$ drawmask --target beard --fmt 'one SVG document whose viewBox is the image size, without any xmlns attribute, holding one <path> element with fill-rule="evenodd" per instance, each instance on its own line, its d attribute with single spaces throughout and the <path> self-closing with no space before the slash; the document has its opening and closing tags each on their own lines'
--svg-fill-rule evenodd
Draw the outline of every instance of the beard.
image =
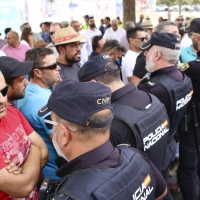
<svg viewBox="0 0 200 200">
<path fill-rule="evenodd" d="M 146 60 L 146 66 L 145 67 L 148 72 L 153 72 L 155 67 L 155 62 L 154 64 L 152 57 L 153 59 L 153 55 L 149 60 Z"/>
<path fill-rule="evenodd" d="M 193 46 L 196 51 L 198 51 L 198 44 L 195 40 L 195 42 L 193 42 Z"/>
<path fill-rule="evenodd" d="M 68 160 L 65 155 L 58 143 L 57 140 L 58 137 L 57 136 L 58 132 L 57 134 L 57 127 L 56 130 L 53 134 L 53 138 L 52 139 L 53 145 L 56 151 L 59 156 L 64 158 L 64 159 L 68 161 Z"/>
<path fill-rule="evenodd" d="M 91 28 L 95 28 L 97 26 L 93 23 L 91 24 L 90 25 Z"/>
<path fill-rule="evenodd" d="M 65 59 L 66 63 L 70 64 L 68 65 L 73 65 L 74 63 L 78 63 L 79 62 L 81 58 L 80 57 L 78 58 L 75 57 L 80 53 L 80 51 L 78 52 L 71 58 L 70 58 L 66 55 L 65 54 Z"/>
</svg>

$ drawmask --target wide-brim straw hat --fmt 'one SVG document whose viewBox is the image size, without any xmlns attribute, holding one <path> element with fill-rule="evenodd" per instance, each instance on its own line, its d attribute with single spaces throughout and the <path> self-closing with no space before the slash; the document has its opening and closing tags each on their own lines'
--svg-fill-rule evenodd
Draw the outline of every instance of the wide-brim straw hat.
<svg viewBox="0 0 200 200">
<path fill-rule="evenodd" d="M 70 43 L 84 40 L 86 38 L 84 37 L 80 37 L 80 35 L 71 27 L 65 27 L 67 28 L 62 28 L 56 31 L 55 33 L 54 46 L 57 46 L 58 45 Z"/>
<path fill-rule="evenodd" d="M 143 21 L 142 24 L 142 28 L 144 29 L 149 28 L 153 28 L 152 22 L 149 20 L 145 20 L 147 21 Z"/>
</svg>

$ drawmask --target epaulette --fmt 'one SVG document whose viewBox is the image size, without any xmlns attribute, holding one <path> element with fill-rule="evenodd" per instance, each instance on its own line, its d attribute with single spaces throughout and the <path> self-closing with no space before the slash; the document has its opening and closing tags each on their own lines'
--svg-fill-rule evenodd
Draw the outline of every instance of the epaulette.
<svg viewBox="0 0 200 200">
<path fill-rule="evenodd" d="M 153 86 L 157 84 L 156 82 L 148 81 L 147 83 L 151 86 Z"/>
<path fill-rule="evenodd" d="M 184 71 L 188 69 L 190 67 L 188 63 L 185 63 L 180 66 L 180 71 Z"/>
</svg>

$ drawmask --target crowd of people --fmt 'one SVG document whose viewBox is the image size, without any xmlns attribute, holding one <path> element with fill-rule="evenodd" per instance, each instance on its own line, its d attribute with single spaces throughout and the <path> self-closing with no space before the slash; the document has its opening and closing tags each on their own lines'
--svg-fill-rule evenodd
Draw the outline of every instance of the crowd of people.
<svg viewBox="0 0 200 200">
<path fill-rule="evenodd" d="M 5 28 L 5 39 L 0 39 L 0 153 L 0 199 L 5 200 L 33 200 L 40 199 L 71 200 L 79 199 L 83 200 L 102 199 L 131 200 L 156 199 L 173 200 L 171 192 L 181 192 L 184 200 L 199 200 L 199 195 L 197 175 L 200 179 L 200 162 L 198 137 L 200 133 L 200 106 L 200 18 L 191 19 L 180 16 L 175 20 L 159 18 L 158 25 L 154 27 L 149 16 L 140 15 L 140 22 L 127 21 L 124 25 L 119 17 L 111 20 L 108 16 L 101 20 L 100 26 L 96 27 L 94 16 L 84 15 L 85 24 L 81 25 L 79 21 L 47 22 L 40 23 L 41 33 L 34 32 L 28 22 L 21 25 L 21 35 L 11 28 Z M 178 160 L 177 183 L 169 183 L 169 170 L 174 160 Z"/>
</svg>

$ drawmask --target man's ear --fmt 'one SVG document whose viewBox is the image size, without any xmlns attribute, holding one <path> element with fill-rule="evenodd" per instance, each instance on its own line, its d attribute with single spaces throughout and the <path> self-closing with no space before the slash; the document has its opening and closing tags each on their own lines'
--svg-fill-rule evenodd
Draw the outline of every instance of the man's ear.
<svg viewBox="0 0 200 200">
<path fill-rule="evenodd" d="M 37 78 L 42 78 L 41 72 L 42 73 L 39 69 L 35 68 L 36 69 L 33 69 L 34 76 L 39 77 Z"/>
<path fill-rule="evenodd" d="M 71 141 L 72 137 L 70 130 L 64 125 L 61 124 L 60 126 L 60 130 L 59 134 L 61 135 L 59 135 L 61 142 L 61 147 L 65 148 L 69 143 Z"/>
<path fill-rule="evenodd" d="M 65 48 L 62 46 L 58 46 L 59 53 L 61 54 L 65 54 Z"/>
<path fill-rule="evenodd" d="M 161 59 L 162 55 L 162 53 L 158 51 L 159 52 L 155 52 L 154 55 L 154 59 L 155 61 L 159 61 Z"/>
</svg>

